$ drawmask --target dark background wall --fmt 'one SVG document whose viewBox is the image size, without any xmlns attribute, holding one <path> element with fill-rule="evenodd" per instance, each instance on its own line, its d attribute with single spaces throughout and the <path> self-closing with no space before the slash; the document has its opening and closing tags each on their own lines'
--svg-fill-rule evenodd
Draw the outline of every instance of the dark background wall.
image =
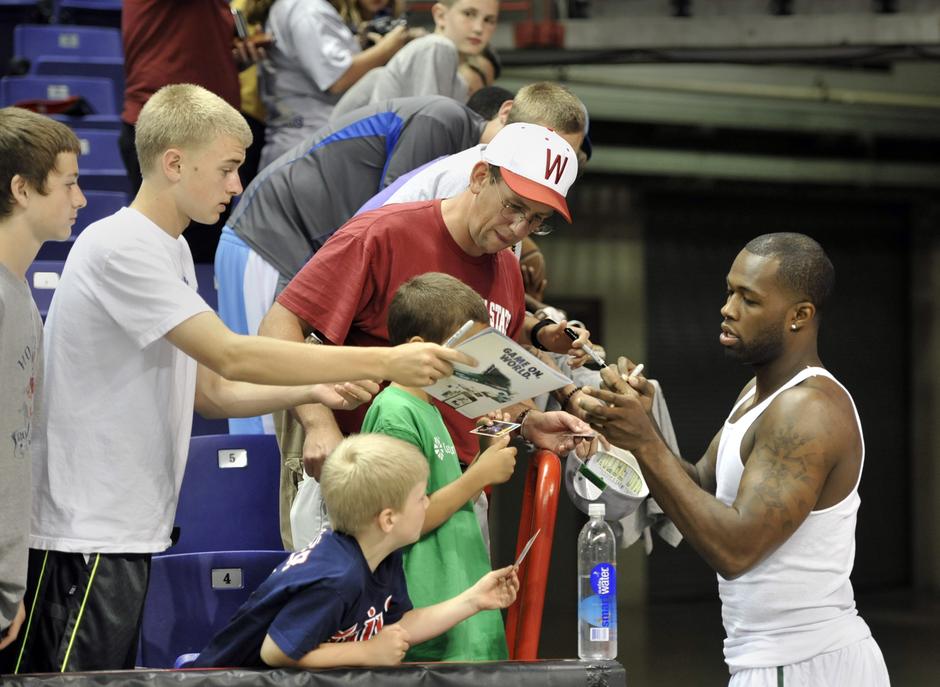
<svg viewBox="0 0 940 687">
<path fill-rule="evenodd" d="M 858 522 L 856 567 L 852 582 L 860 589 L 898 586 L 910 583 L 910 483 L 907 334 L 910 330 L 909 297 L 909 213 L 903 204 L 829 193 L 823 196 L 779 189 L 773 192 L 742 187 L 705 192 L 666 192 L 649 194 L 645 201 L 649 367 L 664 385 L 684 457 L 695 462 L 713 437 L 750 374 L 747 369 L 726 358 L 717 342 L 727 271 L 737 252 L 754 236 L 773 231 L 801 231 L 819 240 L 836 267 L 836 291 L 824 318 L 820 339 L 820 354 L 823 362 L 853 394 L 865 433 L 866 459 L 860 491 L 863 500 Z M 688 545 L 675 550 L 662 546 L 649 561 L 650 599 L 711 598 L 715 595 L 715 576 Z"/>
</svg>

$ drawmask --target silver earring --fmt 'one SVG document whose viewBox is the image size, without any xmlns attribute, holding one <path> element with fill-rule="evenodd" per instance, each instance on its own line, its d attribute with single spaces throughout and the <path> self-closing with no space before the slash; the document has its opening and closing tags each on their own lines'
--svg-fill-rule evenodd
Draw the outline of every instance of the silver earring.
<svg viewBox="0 0 940 687">
<path fill-rule="evenodd" d="M 791 324 L 791 330 L 795 331 L 797 330 L 797 326 L 794 322 L 794 324 Z"/>
</svg>

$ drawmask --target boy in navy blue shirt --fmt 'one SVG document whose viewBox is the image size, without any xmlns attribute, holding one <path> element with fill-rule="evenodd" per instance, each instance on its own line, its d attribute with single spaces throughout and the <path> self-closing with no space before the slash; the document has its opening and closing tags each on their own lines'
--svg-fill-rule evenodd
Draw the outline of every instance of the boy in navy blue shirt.
<svg viewBox="0 0 940 687">
<path fill-rule="evenodd" d="M 287 558 L 256 591 L 196 660 L 197 667 L 289 667 L 374 666 L 399 664 L 409 646 L 434 637 L 481 610 L 504 608 L 514 602 L 519 584 L 513 566 L 488 573 L 468 590 L 442 603 L 419 609 L 412 608 L 405 582 L 400 548 L 419 539 L 428 503 L 426 488 L 429 466 L 415 446 L 385 435 L 357 435 L 344 439 L 325 462 L 319 483 L 334 531 L 324 531 L 311 545 Z"/>
</svg>

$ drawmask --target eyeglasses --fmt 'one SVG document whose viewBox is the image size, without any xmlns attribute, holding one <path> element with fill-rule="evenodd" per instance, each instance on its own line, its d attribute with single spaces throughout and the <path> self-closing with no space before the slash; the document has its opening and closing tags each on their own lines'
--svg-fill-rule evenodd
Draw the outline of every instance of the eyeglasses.
<svg viewBox="0 0 940 687">
<path fill-rule="evenodd" d="M 503 218 L 510 221 L 512 226 L 516 226 L 522 224 L 528 229 L 530 235 L 541 236 L 549 235 L 553 230 L 553 226 L 546 221 L 546 218 L 540 217 L 533 212 L 531 217 L 527 217 L 527 209 L 509 201 L 504 201 L 499 189 L 499 181 L 493 180 L 499 200 L 502 206 L 501 215 Z"/>
</svg>

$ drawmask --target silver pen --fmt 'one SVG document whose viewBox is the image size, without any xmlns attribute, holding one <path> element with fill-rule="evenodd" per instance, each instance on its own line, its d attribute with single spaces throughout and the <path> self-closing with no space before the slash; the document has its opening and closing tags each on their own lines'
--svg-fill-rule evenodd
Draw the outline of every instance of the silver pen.
<svg viewBox="0 0 940 687">
<path fill-rule="evenodd" d="M 598 365 L 602 368 L 607 366 L 605 360 L 598 355 L 590 345 L 585 343 L 586 344 L 582 344 L 582 350 Z M 578 335 L 574 330 L 569 327 L 565 327 L 564 332 L 572 341 L 577 341 Z"/>
<path fill-rule="evenodd" d="M 475 322 L 474 320 L 468 320 L 451 336 L 441 345 L 445 347 L 449 347 L 459 340 L 468 332 Z"/>
</svg>

